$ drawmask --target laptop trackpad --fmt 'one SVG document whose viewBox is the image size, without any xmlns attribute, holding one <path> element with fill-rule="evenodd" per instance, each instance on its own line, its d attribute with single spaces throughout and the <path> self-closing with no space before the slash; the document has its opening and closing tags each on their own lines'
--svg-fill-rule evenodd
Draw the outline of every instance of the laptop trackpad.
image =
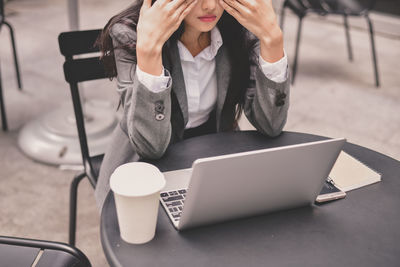
<svg viewBox="0 0 400 267">
<path fill-rule="evenodd" d="M 166 185 L 162 191 L 168 191 L 180 189 L 184 189 L 188 188 L 189 183 L 192 171 L 192 167 L 187 169 L 182 169 L 173 171 L 165 172 L 163 173 L 166 180 Z"/>
</svg>

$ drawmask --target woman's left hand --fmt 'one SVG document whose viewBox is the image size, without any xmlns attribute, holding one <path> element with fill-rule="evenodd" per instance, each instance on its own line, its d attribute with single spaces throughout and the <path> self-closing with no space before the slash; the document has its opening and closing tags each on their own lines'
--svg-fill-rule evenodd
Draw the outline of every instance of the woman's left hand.
<svg viewBox="0 0 400 267">
<path fill-rule="evenodd" d="M 220 5 L 242 25 L 255 35 L 260 41 L 260 52 L 263 59 L 269 62 L 275 62 L 279 60 L 284 56 L 283 47 L 283 35 L 281 30 L 277 23 L 277 18 L 273 8 L 271 0 L 219 0 Z"/>
</svg>

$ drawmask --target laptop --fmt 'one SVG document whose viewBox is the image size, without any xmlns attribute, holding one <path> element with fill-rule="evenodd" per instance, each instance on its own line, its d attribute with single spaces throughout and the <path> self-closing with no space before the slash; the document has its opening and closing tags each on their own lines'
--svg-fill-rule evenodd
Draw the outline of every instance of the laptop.
<svg viewBox="0 0 400 267">
<path fill-rule="evenodd" d="M 177 230 L 181 230 L 211 224 L 293 208 L 312 204 L 321 190 L 346 140 L 342 138 L 271 148 L 198 159 L 194 161 L 191 168 L 165 172 L 166 185 L 160 195 L 160 200 L 172 223 Z"/>
</svg>

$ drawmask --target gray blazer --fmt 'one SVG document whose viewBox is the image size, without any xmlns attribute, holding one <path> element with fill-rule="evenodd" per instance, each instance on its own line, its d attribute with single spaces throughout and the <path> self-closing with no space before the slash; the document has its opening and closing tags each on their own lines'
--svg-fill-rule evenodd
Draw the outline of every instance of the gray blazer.
<svg viewBox="0 0 400 267">
<path fill-rule="evenodd" d="M 165 91 L 157 93 L 151 91 L 139 82 L 135 74 L 136 68 L 133 55 L 122 49 L 115 49 L 115 57 L 118 76 L 117 83 L 124 111 L 122 119 L 114 131 L 112 139 L 106 152 L 101 168 L 95 192 L 96 201 L 100 209 L 110 189 L 109 184 L 110 175 L 119 165 L 129 162 L 136 161 L 142 158 L 160 158 L 164 153 L 169 145 L 181 141 L 188 118 L 188 108 L 186 91 L 177 43 L 168 43 L 169 54 L 163 53 L 163 63 L 166 75 L 170 76 L 172 81 Z M 251 69 L 252 87 L 247 89 L 244 109 L 244 113 L 253 126 L 262 133 L 268 136 L 276 136 L 281 132 L 286 122 L 289 103 L 289 78 L 281 83 L 277 83 L 267 78 L 262 71 L 256 58 Z M 217 132 L 226 131 L 231 126 L 226 123 L 231 122 L 234 114 L 224 112 L 224 106 L 231 73 L 231 63 L 224 45 L 218 51 L 216 58 L 216 71 L 218 91 L 216 109 Z M 110 31 L 114 47 L 131 42 L 136 41 L 136 32 L 123 24 L 115 24 Z"/>
</svg>

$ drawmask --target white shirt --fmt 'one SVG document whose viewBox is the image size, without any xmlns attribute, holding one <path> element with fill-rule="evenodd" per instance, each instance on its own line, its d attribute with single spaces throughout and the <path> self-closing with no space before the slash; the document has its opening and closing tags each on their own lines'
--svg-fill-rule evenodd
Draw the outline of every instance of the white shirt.
<svg viewBox="0 0 400 267">
<path fill-rule="evenodd" d="M 209 46 L 204 49 L 197 55 L 193 57 L 187 48 L 179 40 L 177 44 L 179 51 L 185 84 L 187 97 L 188 109 L 188 121 L 185 127 L 186 129 L 196 127 L 204 123 L 208 120 L 210 112 L 214 109 L 217 99 L 217 81 L 215 68 L 216 64 L 215 60 L 218 50 L 223 45 L 222 37 L 217 27 L 214 27 L 211 31 L 211 42 Z M 265 61 L 260 54 L 259 62 L 263 72 L 266 77 L 276 82 L 282 82 L 286 79 L 287 65 L 287 57 L 285 53 L 283 58 L 277 62 L 271 63 Z M 160 92 L 166 89 L 171 77 L 164 76 L 164 70 L 160 76 L 151 75 L 142 71 L 137 67 L 136 73 L 138 80 L 150 90 L 154 92 Z"/>
</svg>

